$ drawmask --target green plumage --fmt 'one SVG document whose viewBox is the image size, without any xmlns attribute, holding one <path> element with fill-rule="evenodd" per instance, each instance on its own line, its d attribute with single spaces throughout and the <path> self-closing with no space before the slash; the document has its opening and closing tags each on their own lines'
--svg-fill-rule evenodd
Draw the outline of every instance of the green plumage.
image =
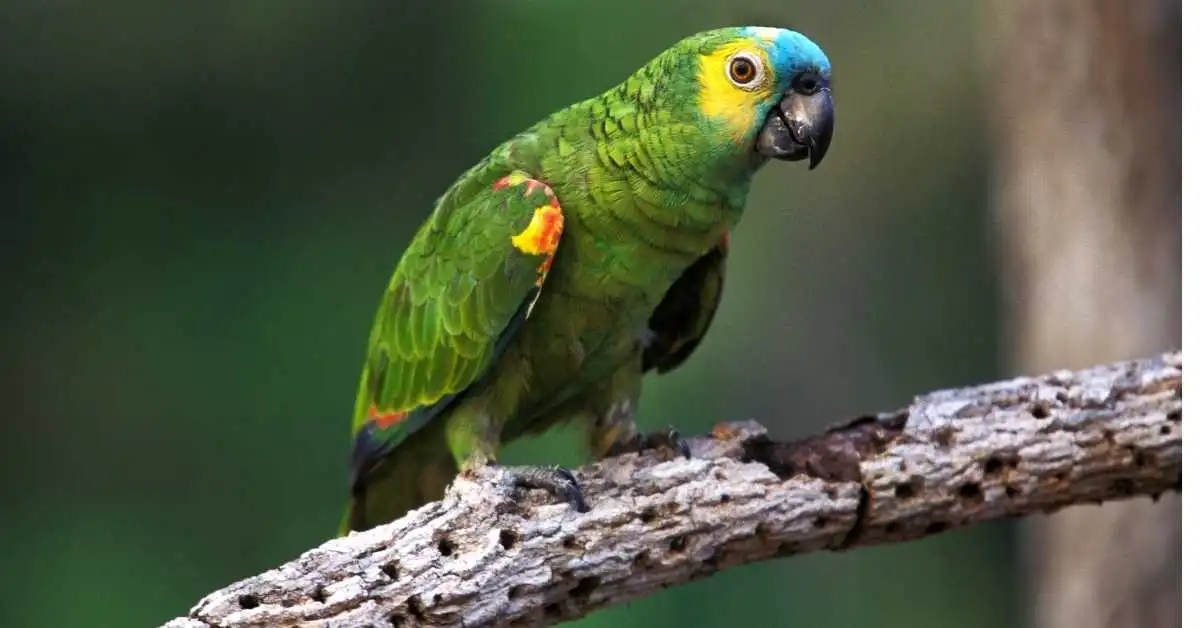
<svg viewBox="0 0 1200 628">
<path fill-rule="evenodd" d="M 740 218 L 752 176 L 767 159 L 762 138 L 773 119 L 786 120 L 784 103 L 799 76 L 820 76 L 827 93 L 828 62 L 819 48 L 795 32 L 770 29 L 730 28 L 698 34 L 674 45 L 615 88 L 555 113 L 500 146 L 464 174 L 443 194 L 403 255 L 380 303 L 370 335 L 354 413 L 351 502 L 343 521 L 342 533 L 386 522 L 440 496 L 459 469 L 494 462 L 502 443 L 564 421 L 583 420 L 594 456 L 608 455 L 639 441 L 634 418 L 644 372 L 671 370 L 689 356 L 709 328 L 721 295 L 729 232 Z M 757 89 L 725 83 L 735 76 L 723 70 L 743 48 L 753 51 L 768 79 Z M 828 144 L 808 140 L 802 123 L 767 138 L 788 144 L 787 159 L 809 156 L 814 166 Z"/>
</svg>

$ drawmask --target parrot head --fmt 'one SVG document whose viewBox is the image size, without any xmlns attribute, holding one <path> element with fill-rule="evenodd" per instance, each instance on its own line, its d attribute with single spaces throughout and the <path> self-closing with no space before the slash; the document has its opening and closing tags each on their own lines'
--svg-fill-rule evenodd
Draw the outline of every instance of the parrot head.
<svg viewBox="0 0 1200 628">
<path fill-rule="evenodd" d="M 696 34 L 675 46 L 675 54 L 669 53 L 683 79 L 676 85 L 689 92 L 700 122 L 713 129 L 712 135 L 734 154 L 752 156 L 757 164 L 772 159 L 791 161 L 808 160 L 810 170 L 821 162 L 829 149 L 834 129 L 834 105 L 831 89 L 831 64 L 821 48 L 802 34 L 787 29 L 764 27 L 730 27 Z"/>
</svg>

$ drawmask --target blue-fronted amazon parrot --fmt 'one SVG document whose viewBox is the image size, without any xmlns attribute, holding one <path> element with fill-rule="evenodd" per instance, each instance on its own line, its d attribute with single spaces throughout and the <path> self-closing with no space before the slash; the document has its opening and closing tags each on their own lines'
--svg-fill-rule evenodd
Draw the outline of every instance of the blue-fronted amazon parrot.
<svg viewBox="0 0 1200 628">
<path fill-rule="evenodd" d="M 651 371 L 667 373 L 688 358 L 709 329 L 722 294 L 730 232 L 740 220 L 753 177 L 768 160 L 821 162 L 830 146 L 834 124 L 830 61 L 820 47 L 802 34 L 780 28 L 730 27 L 695 34 L 675 43 L 611 89 L 557 111 L 493 149 L 446 190 L 403 253 L 379 304 L 369 338 L 352 420 L 351 497 L 342 521 L 342 534 L 387 522 L 437 498 L 460 471 L 496 463 L 502 444 L 562 422 L 582 421 L 593 457 L 665 446 L 686 456 L 686 447 L 673 429 L 643 434 L 635 423 L 643 376 Z M 584 511 L 588 506 L 571 473 L 556 468 L 500 467 L 513 486 L 546 489 Z"/>
</svg>

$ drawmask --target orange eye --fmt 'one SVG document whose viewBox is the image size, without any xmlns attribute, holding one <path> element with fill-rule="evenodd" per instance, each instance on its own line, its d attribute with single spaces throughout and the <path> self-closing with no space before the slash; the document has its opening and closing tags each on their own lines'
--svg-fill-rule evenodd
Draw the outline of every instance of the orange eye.
<svg viewBox="0 0 1200 628">
<path fill-rule="evenodd" d="M 740 84 L 746 84 L 751 82 L 757 74 L 757 70 L 753 63 L 748 59 L 743 57 L 735 57 L 730 64 L 730 75 L 733 80 Z"/>
<path fill-rule="evenodd" d="M 730 58 L 727 67 L 727 74 L 730 81 L 743 89 L 750 90 L 756 89 L 766 77 L 763 71 L 762 62 L 758 56 L 749 52 L 740 52 Z"/>
</svg>

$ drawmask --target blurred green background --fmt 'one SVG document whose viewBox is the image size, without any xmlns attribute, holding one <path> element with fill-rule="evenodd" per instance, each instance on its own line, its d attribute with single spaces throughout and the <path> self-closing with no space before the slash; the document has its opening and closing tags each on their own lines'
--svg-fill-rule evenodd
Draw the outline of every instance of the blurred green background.
<svg viewBox="0 0 1200 628">
<path fill-rule="evenodd" d="M 640 421 L 648 428 L 674 424 L 692 434 L 719 420 L 755 418 L 781 437 L 799 436 L 850 415 L 900 406 L 927 389 L 972 383 L 997 376 L 997 282 L 990 258 L 983 103 L 982 4 L 949 0 L 915 2 L 463 0 L 419 3 L 292 0 L 185 3 L 8 0 L 0 11 L 0 161 L 3 175 L 3 385 L 7 404 L 0 453 L 3 498 L 0 626 L 152 626 L 186 612 L 204 593 L 292 558 L 332 535 L 343 507 L 349 416 L 370 320 L 394 264 L 438 193 L 493 145 L 557 108 L 608 88 L 665 47 L 693 31 L 731 24 L 786 25 L 822 44 L 835 65 L 839 125 L 832 151 L 819 170 L 772 163 L 759 176 L 734 242 L 726 297 L 712 331 L 686 368 L 648 383 Z M 999 628 L 1018 621 L 1012 528 L 997 524 L 955 531 L 916 543 L 795 558 L 742 567 L 587 617 L 584 626 L 728 626 L 736 620 L 765 625 Z M 506 459 L 578 462 L 582 452 L 569 431 L 518 444 Z"/>
</svg>

